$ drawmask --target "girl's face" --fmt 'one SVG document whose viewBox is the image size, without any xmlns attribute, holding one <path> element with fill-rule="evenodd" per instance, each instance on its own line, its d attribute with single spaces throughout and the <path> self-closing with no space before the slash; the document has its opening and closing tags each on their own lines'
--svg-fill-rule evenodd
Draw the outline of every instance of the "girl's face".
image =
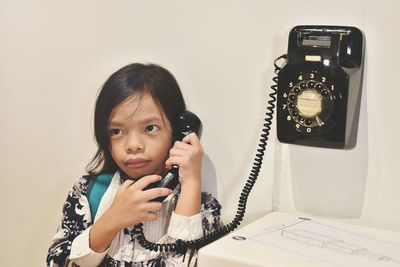
<svg viewBox="0 0 400 267">
<path fill-rule="evenodd" d="M 165 114 L 160 107 L 156 105 L 151 95 L 147 93 L 138 93 L 133 95 L 112 110 L 109 121 L 108 131 L 110 138 L 110 148 L 112 157 L 121 170 L 127 174 L 130 178 L 136 180 L 146 175 L 156 174 L 163 175 L 165 171 L 165 161 L 168 157 L 172 142 L 172 127 Z"/>
</svg>

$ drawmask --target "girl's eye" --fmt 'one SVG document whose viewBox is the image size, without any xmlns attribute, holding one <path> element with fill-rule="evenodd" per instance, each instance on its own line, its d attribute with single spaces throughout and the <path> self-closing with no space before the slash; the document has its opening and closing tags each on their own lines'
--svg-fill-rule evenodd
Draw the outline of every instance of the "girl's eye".
<svg viewBox="0 0 400 267">
<path fill-rule="evenodd" d="M 110 136 L 117 136 L 122 134 L 122 130 L 117 128 L 113 129 L 110 129 Z"/>
<path fill-rule="evenodd" d="M 150 125 L 145 128 L 146 132 L 154 132 L 160 129 L 159 128 L 159 127 L 155 125 Z"/>
</svg>

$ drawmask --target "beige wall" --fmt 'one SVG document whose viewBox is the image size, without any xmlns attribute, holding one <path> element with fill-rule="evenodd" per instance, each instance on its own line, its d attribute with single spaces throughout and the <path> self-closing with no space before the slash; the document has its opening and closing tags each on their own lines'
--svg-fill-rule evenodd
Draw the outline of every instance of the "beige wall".
<svg viewBox="0 0 400 267">
<path fill-rule="evenodd" d="M 131 62 L 152 62 L 161 64 L 171 70 L 179 81 L 189 107 L 200 116 L 204 124 L 202 141 L 206 151 L 205 168 L 205 188 L 217 194 L 224 207 L 224 219 L 229 221 L 236 208 L 236 200 L 254 155 L 266 105 L 265 97 L 273 75 L 273 59 L 286 51 L 288 31 L 294 26 L 301 24 L 333 24 L 358 26 L 367 35 L 367 61 L 365 83 L 363 130 L 360 134 L 360 149 L 346 154 L 351 161 L 358 162 L 357 155 L 365 153 L 367 160 L 362 161 L 357 167 L 366 171 L 353 173 L 349 164 L 335 175 L 346 173 L 366 182 L 361 215 L 354 222 L 400 231 L 400 215 L 392 213 L 400 202 L 398 171 L 398 109 L 397 48 L 399 39 L 396 35 L 399 25 L 397 12 L 399 5 L 397 0 L 379 2 L 370 0 L 310 1 L 183 1 L 179 0 L 165 1 L 42 1 L 0 0 L 0 139 L 1 157 L 0 202 L 2 214 L 0 225 L 1 237 L 1 266 L 43 266 L 48 246 L 60 218 L 62 205 L 67 192 L 77 178 L 84 173 L 84 168 L 95 150 L 92 134 L 92 111 L 97 92 L 102 83 L 113 71 Z M 295 192 L 303 194 L 292 180 L 302 172 L 290 173 L 298 168 L 288 160 L 307 160 L 308 148 L 295 148 L 275 142 L 274 127 L 270 145 L 260 178 L 249 202 L 247 222 L 270 211 L 274 208 L 295 213 L 309 210 Z M 336 151 L 332 161 L 340 164 L 343 154 Z M 326 169 L 314 165 L 315 172 L 323 173 Z M 319 188 L 310 183 L 309 190 L 317 192 Z M 339 167 L 331 170 L 334 176 Z"/>
</svg>

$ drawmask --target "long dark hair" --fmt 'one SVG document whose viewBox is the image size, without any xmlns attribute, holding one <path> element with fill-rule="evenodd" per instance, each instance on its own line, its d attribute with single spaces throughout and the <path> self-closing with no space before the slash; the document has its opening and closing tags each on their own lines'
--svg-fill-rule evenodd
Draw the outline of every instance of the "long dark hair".
<svg viewBox="0 0 400 267">
<path fill-rule="evenodd" d="M 108 172 L 114 172 L 118 170 L 118 167 L 111 155 L 110 146 L 110 139 L 108 131 L 109 118 L 113 108 L 120 104 L 135 93 L 150 93 L 153 99 L 162 109 L 171 124 L 173 131 L 173 136 L 176 136 L 176 126 L 179 115 L 185 111 L 186 107 L 181 91 L 177 82 L 173 75 L 167 70 L 159 65 L 134 63 L 126 66 L 120 69 L 110 76 L 103 86 L 99 94 L 95 105 L 94 122 L 94 129 L 95 139 L 98 146 L 98 150 L 86 168 L 89 174 L 96 174 Z"/>
</svg>

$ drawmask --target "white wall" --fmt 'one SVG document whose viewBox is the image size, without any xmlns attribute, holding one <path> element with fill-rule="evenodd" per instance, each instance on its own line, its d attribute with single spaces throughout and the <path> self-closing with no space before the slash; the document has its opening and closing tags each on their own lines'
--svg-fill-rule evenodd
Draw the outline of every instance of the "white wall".
<svg viewBox="0 0 400 267">
<path fill-rule="evenodd" d="M 331 151 L 292 146 L 277 143 L 273 126 L 270 144 L 259 180 L 249 201 L 246 223 L 274 209 L 298 213 L 310 213 L 338 218 L 348 218 L 351 222 L 400 231 L 400 217 L 395 211 L 400 200 L 400 181 L 397 174 L 398 122 L 397 55 L 398 1 L 347 0 L 333 1 L 255 1 L 134 1 L 42 1 L 0 0 L 0 94 L 1 152 L 0 169 L 2 174 L 0 192 L 2 252 L 1 266 L 43 266 L 48 246 L 60 218 L 63 201 L 74 180 L 84 173 L 84 168 L 95 150 L 92 134 L 92 110 L 96 95 L 101 85 L 112 72 L 131 62 L 152 62 L 161 64 L 171 70 L 179 81 L 189 107 L 200 116 L 204 124 L 202 140 L 206 152 L 205 167 L 205 188 L 215 192 L 224 207 L 224 220 L 230 220 L 236 208 L 236 201 L 254 156 L 265 111 L 267 93 L 273 74 L 273 59 L 286 52 L 288 31 L 294 26 L 301 24 L 331 24 L 356 26 L 363 30 L 367 39 L 364 88 L 358 147 L 351 151 Z M 317 161 L 313 168 L 324 182 L 315 183 L 317 175 L 305 176 L 299 159 Z M 343 202 L 337 202 L 341 185 L 356 190 L 354 202 L 351 197 L 351 189 L 345 194 L 349 207 L 347 213 Z M 319 204 L 314 204 L 327 184 L 336 192 Z M 326 172 L 329 165 L 320 160 L 327 157 L 335 167 Z M 348 175 L 348 181 L 342 177 L 336 182 L 335 177 Z"/>
</svg>

